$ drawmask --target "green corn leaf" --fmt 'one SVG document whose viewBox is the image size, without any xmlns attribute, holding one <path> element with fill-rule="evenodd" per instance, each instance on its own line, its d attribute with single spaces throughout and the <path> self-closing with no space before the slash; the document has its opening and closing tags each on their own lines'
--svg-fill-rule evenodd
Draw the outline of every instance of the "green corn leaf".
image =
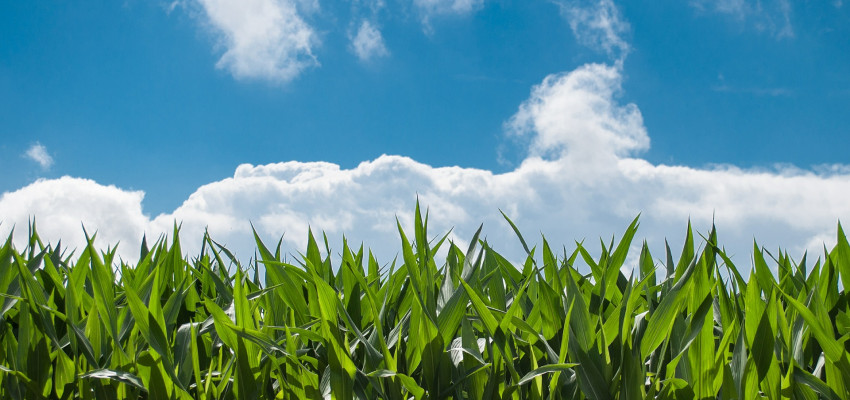
<svg viewBox="0 0 850 400">
<path fill-rule="evenodd" d="M 146 392 L 147 390 L 144 386 L 140 378 L 131 373 L 124 371 L 105 369 L 100 369 L 88 372 L 80 376 L 81 379 L 106 379 L 126 384 Z"/>
<path fill-rule="evenodd" d="M 478 314 L 485 328 L 490 335 L 493 336 L 500 330 L 499 323 L 493 315 L 489 308 L 487 307 L 476 293 L 465 281 L 460 281 L 469 296 L 474 308 Z"/>
<path fill-rule="evenodd" d="M 777 289 L 782 295 L 790 306 L 794 308 L 808 325 L 818 342 L 822 348 L 825 355 L 831 361 L 836 362 L 847 356 L 844 350 L 844 344 L 846 337 L 836 340 L 829 328 L 823 326 L 818 318 L 803 304 L 783 292 L 777 286 Z"/>
<path fill-rule="evenodd" d="M 151 348 L 159 354 L 162 358 L 163 365 L 166 371 L 172 375 L 172 379 L 179 382 L 174 372 L 174 361 L 173 363 L 169 343 L 164 330 L 164 326 L 152 315 L 133 289 L 128 286 L 125 293 L 130 308 L 139 330 L 144 339 L 150 344 Z"/>
<path fill-rule="evenodd" d="M 415 399 L 420 399 L 425 395 L 425 390 L 417 384 L 414 379 L 407 375 L 387 370 L 376 370 L 369 374 L 368 376 L 380 378 L 394 377 L 399 379 L 402 384 Z"/>
<path fill-rule="evenodd" d="M 67 390 L 73 390 L 73 386 L 76 376 L 76 369 L 74 361 L 61 350 L 57 351 L 54 375 L 54 385 L 56 393 L 59 398 L 62 398 L 66 391 Z"/>
<path fill-rule="evenodd" d="M 640 345 L 642 359 L 647 359 L 651 352 L 655 351 L 660 344 L 665 340 L 671 330 L 676 316 L 679 312 L 688 296 L 688 284 L 698 261 L 694 258 L 683 272 L 683 274 L 663 299 L 655 311 L 649 318 L 647 328 Z"/>
<path fill-rule="evenodd" d="M 501 210 L 499 210 L 503 217 L 509 224 L 513 230 L 515 234 L 520 241 L 524 249 L 527 254 L 532 254 L 526 242 L 522 236 L 519 230 L 512 220 Z"/>
<path fill-rule="evenodd" d="M 850 245 L 839 221 L 837 229 L 837 243 L 834 250 L 836 254 L 837 265 L 843 286 L 845 289 L 850 288 Z"/>
<path fill-rule="evenodd" d="M 824 398 L 830 400 L 840 400 L 841 398 L 824 382 L 810 373 L 795 366 L 793 372 L 793 377 L 796 383 L 805 385 Z"/>
<path fill-rule="evenodd" d="M 531 371 L 525 375 L 518 381 L 516 385 L 519 386 L 523 385 L 531 381 L 535 378 L 542 375 L 550 373 L 567 371 L 571 371 L 573 367 L 579 365 L 574 363 L 561 363 L 557 364 L 551 364 L 540 367 Z"/>
</svg>

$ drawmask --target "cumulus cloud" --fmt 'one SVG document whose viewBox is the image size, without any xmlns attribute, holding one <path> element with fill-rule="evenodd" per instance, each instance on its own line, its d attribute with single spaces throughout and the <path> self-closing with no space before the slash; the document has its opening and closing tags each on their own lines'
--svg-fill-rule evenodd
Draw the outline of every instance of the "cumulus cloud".
<svg viewBox="0 0 850 400">
<path fill-rule="evenodd" d="M 98 232 L 99 243 L 115 245 L 119 242 L 124 255 L 130 259 L 134 257 L 130 251 L 137 249 L 141 242 L 142 234 L 151 221 L 142 211 L 143 192 L 123 190 L 111 185 L 105 186 L 88 179 L 63 177 L 56 179 L 41 179 L 16 191 L 4 193 L 0 199 L 0 205 L 2 225 L 6 232 L 14 228 L 25 230 L 30 219 L 35 217 L 39 233 L 50 240 L 54 245 L 61 238 L 62 243 L 81 249 L 85 244 L 83 224 L 90 235 Z M 18 234 L 16 244 L 23 246 L 25 235 Z"/>
<path fill-rule="evenodd" d="M 443 233 L 454 227 L 453 238 L 464 244 L 482 221 L 487 240 L 514 260 L 523 258 L 523 250 L 497 210 L 506 211 L 532 243 L 537 233 L 544 233 L 551 244 L 567 244 L 586 238 L 591 245 L 600 235 L 609 240 L 641 212 L 640 238 L 646 238 L 655 254 L 661 256 L 665 237 L 676 247 L 680 246 L 688 219 L 704 234 L 715 220 L 723 244 L 746 269 L 754 236 L 771 250 L 782 244 L 797 257 L 805 250 L 819 251 L 824 240 L 834 237 L 837 219 L 850 220 L 850 176 L 846 167 L 834 166 L 816 172 L 787 167 L 756 171 L 727 166 L 704 168 L 653 164 L 637 156 L 650 145 L 637 105 L 619 103 L 620 68 L 592 63 L 571 72 L 549 76 L 537 86 L 508 123 L 510 130 L 529 137 L 529 154 L 516 169 L 503 173 L 471 168 L 429 166 L 405 157 L 385 155 L 347 170 L 325 162 L 294 162 L 239 166 L 232 177 L 200 186 L 177 210 L 151 218 L 142 213 L 142 194 L 75 178 L 42 180 L 0 197 L 1 227 L 24 226 L 31 215 L 36 215 L 44 239 L 80 244 L 80 220 L 91 230 L 98 229 L 101 244 L 121 242 L 120 253 L 131 260 L 143 233 L 152 238 L 169 231 L 175 220 L 183 223 L 184 250 L 196 253 L 204 228 L 245 260 L 254 254 L 249 220 L 269 242 L 286 233 L 284 243 L 293 254 L 304 249 L 308 225 L 316 232 L 325 231 L 338 246 L 344 233 L 351 243 L 369 245 L 383 262 L 391 261 L 398 248 L 395 216 L 408 228 L 417 194 L 423 206 L 430 208 L 432 234 Z M 15 241 L 22 247 L 24 238 L 19 233 Z"/>
<path fill-rule="evenodd" d="M 367 20 L 363 20 L 355 35 L 351 37 L 351 49 L 360 60 L 366 62 L 375 58 L 387 56 L 389 53 L 385 45 L 383 37 L 379 30 Z"/>
<path fill-rule="evenodd" d="M 44 170 L 49 169 L 53 165 L 54 161 L 51 155 L 47 151 L 46 147 L 38 142 L 36 142 L 25 152 L 24 156 L 29 159 L 38 163 Z"/>
<path fill-rule="evenodd" d="M 790 2 L 786 0 L 771 0 L 767 1 L 755 0 L 692 0 L 690 4 L 700 12 L 712 12 L 728 16 L 740 22 L 749 24 L 759 31 L 767 32 L 779 38 L 794 37 L 795 33 L 791 20 L 793 11 Z"/>
<path fill-rule="evenodd" d="M 538 157 L 555 156 L 563 161 L 574 161 L 576 168 L 592 169 L 598 171 L 613 165 L 616 158 L 649 149 L 649 138 L 644 127 L 640 111 L 635 104 L 619 105 L 613 99 L 621 91 L 621 74 L 618 68 L 600 64 L 588 64 L 568 73 L 551 75 L 533 89 L 530 97 L 508 123 L 509 131 L 517 135 L 531 136 L 530 154 Z"/>
<path fill-rule="evenodd" d="M 213 32 L 223 53 L 217 63 L 217 67 L 228 70 L 234 77 L 242 79 L 260 79 L 280 83 L 285 83 L 295 78 L 304 70 L 319 65 L 312 48 L 317 45 L 318 41 L 315 31 L 303 18 L 299 10 L 312 13 L 318 9 L 318 1 L 314 0 L 196 0 L 201 7 L 205 25 Z"/>
<path fill-rule="evenodd" d="M 606 53 L 615 59 L 622 61 L 630 50 L 630 44 L 622 37 L 629 31 L 629 24 L 622 18 L 618 9 L 612 0 L 585 1 L 573 0 L 561 0 L 556 3 L 560 6 L 562 13 L 567 19 L 574 35 L 580 44 Z"/>
</svg>

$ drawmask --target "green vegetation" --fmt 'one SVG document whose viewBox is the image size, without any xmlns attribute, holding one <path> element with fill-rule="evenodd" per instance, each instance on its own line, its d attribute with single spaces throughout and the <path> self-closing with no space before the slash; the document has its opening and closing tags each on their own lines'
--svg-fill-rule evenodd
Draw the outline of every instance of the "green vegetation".
<svg viewBox="0 0 850 400">
<path fill-rule="evenodd" d="M 743 275 L 718 246 L 716 232 L 695 240 L 689 226 L 683 251 L 675 259 L 669 247 L 659 259 L 652 256 L 644 242 L 633 273 L 620 272 L 638 227 L 635 220 L 617 243 L 603 244 L 597 259 L 579 242 L 573 252 L 551 248 L 544 238 L 540 249 L 529 249 L 516 227 L 517 237 L 530 255 L 522 266 L 509 263 L 476 234 L 469 249 L 461 249 L 442 237 L 430 241 L 417 205 L 414 236 L 408 238 L 400 227 L 400 259 L 382 266 L 369 253 L 344 246 L 340 252 L 322 251 L 311 233 L 306 252 L 290 262 L 281 254 L 280 245 L 268 247 L 257 238 L 257 260 L 242 268 L 229 251 L 206 235 L 200 256 L 189 260 L 183 258 L 176 228 L 170 247 L 165 239 L 143 248 L 136 266 L 116 260 L 114 248 L 98 252 L 92 242 L 75 256 L 44 245 L 32 227 L 28 247 L 18 252 L 10 239 L 0 249 L 0 398 L 19 399 L 253 399 L 257 398 L 468 399 L 708 399 L 849 399 L 850 375 L 847 338 L 850 331 L 850 308 L 845 288 L 850 287 L 850 246 L 839 225 L 837 246 L 812 265 L 793 261 L 784 251 L 773 256 L 755 246 L 752 267 Z M 446 259 L 434 259 L 441 248 Z"/>
</svg>

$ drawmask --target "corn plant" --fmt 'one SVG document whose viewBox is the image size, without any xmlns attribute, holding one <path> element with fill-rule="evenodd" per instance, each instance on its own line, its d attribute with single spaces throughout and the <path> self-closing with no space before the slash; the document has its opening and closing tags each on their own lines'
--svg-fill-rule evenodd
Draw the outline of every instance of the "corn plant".
<svg viewBox="0 0 850 400">
<path fill-rule="evenodd" d="M 416 207 L 413 236 L 399 228 L 399 257 L 383 265 L 364 247 L 351 248 L 347 243 L 336 253 L 309 233 L 306 251 L 293 257 L 281 253 L 281 242 L 268 247 L 255 232 L 256 256 L 246 266 L 206 234 L 198 257 L 184 258 L 176 226 L 170 243 L 164 237 L 149 245 L 144 240 L 134 266 L 116 257 L 116 248 L 96 250 L 94 235 L 82 251 L 72 252 L 43 243 L 32 224 L 27 247 L 17 250 L 10 237 L 0 249 L 0 399 L 288 399 L 293 398 L 380 399 L 839 399 L 850 399 L 850 362 L 847 339 L 850 331 L 850 308 L 845 290 L 850 284 L 850 246 L 839 224 L 837 245 L 811 264 L 804 255 L 798 262 L 781 250 L 772 255 L 754 243 L 752 264 L 743 274 L 719 245 L 715 230 L 696 240 L 689 224 L 684 247 L 676 258 L 668 245 L 658 259 L 643 242 L 636 266 L 624 266 L 639 224 L 636 218 L 617 242 L 603 243 L 593 253 L 580 242 L 570 251 L 551 247 L 544 237 L 540 247 L 530 248 L 514 224 L 506 217 L 528 256 L 521 265 L 512 264 L 480 238 L 480 227 L 464 250 L 445 237 L 428 237 L 428 218 Z"/>
</svg>

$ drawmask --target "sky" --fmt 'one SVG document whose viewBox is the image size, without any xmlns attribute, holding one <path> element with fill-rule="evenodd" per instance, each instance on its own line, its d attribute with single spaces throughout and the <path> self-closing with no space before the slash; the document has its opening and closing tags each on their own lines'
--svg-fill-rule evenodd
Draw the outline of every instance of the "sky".
<svg viewBox="0 0 850 400">
<path fill-rule="evenodd" d="M 343 234 L 354 244 L 363 242 L 387 262 L 398 252 L 396 217 L 409 228 L 416 199 L 431 211 L 431 234 L 453 231 L 451 237 L 462 245 L 483 222 L 488 241 L 517 260 L 523 250 L 498 210 L 507 213 L 534 244 L 545 234 L 549 242 L 571 246 L 575 239 L 591 243 L 617 235 L 640 213 L 639 235 L 660 256 L 665 238 L 679 247 L 689 219 L 702 234 L 714 223 L 734 259 L 747 265 L 754 237 L 770 250 L 782 246 L 796 257 L 835 242 L 837 221 L 850 219 L 850 10 L 842 1 L 734 0 L 707 1 L 561 0 L 219 0 L 55 2 L 37 1 L 0 3 L 0 225 L 0 235 L 15 227 L 17 245 L 22 247 L 28 219 L 34 216 L 44 239 L 80 246 L 83 226 L 98 233 L 98 244 L 119 244 L 119 255 L 132 261 L 144 234 L 154 239 L 179 223 L 187 252 L 197 251 L 205 228 L 244 259 L 253 255 L 251 223 L 266 241 L 282 236 L 292 254 L 304 247 L 308 226 L 339 243 Z"/>
</svg>

